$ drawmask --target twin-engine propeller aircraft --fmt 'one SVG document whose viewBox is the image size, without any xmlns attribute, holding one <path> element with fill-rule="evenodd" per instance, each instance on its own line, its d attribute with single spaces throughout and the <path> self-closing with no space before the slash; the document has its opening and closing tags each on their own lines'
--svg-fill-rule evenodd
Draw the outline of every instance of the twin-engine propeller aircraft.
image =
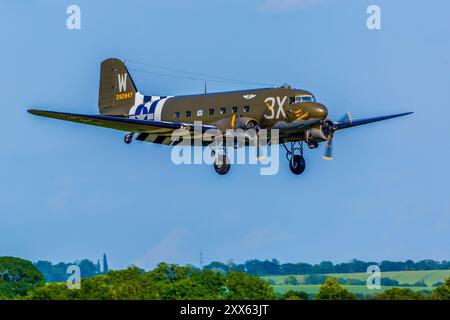
<svg viewBox="0 0 450 320">
<path fill-rule="evenodd" d="M 316 149 L 321 142 L 326 142 L 325 160 L 332 160 L 332 142 L 335 131 L 411 114 L 410 112 L 357 120 L 352 120 L 348 113 L 341 121 L 335 122 L 327 118 L 328 110 L 323 104 L 319 103 L 311 92 L 286 86 L 271 88 L 180 96 L 147 96 L 139 93 L 125 65 L 120 60 L 112 58 L 101 62 L 99 100 L 98 104 L 100 115 L 89 115 L 38 110 L 32 109 L 27 111 L 35 115 L 109 128 L 127 132 L 124 138 L 125 143 L 130 144 L 135 136 L 136 140 L 168 145 L 174 145 L 178 142 L 172 138 L 172 133 L 178 129 L 184 129 L 191 136 L 199 129 L 203 132 L 215 130 L 222 140 L 229 129 L 254 129 L 256 133 L 263 129 L 278 129 L 279 135 L 278 143 L 285 147 L 291 172 L 298 175 L 304 172 L 306 164 L 303 154 L 303 142 L 311 149 Z M 229 172 L 230 162 L 226 155 L 226 149 L 224 146 L 222 154 L 214 153 L 215 157 L 214 167 L 217 173 L 223 175 Z M 195 124 L 200 120 L 202 125 Z"/>
</svg>

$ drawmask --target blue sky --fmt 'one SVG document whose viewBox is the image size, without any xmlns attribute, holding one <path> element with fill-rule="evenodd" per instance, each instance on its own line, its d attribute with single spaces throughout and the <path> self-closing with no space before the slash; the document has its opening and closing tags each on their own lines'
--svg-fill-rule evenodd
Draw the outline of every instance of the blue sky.
<svg viewBox="0 0 450 320">
<path fill-rule="evenodd" d="M 106 251 L 113 269 L 135 264 L 149 269 L 160 261 L 197 264 L 202 251 L 205 262 L 233 259 L 238 262 L 253 258 L 276 258 L 283 262 L 347 261 L 353 258 L 368 260 L 397 259 L 449 259 L 450 229 L 450 198 L 448 194 L 450 149 L 449 126 L 450 25 L 448 1 L 317 0 L 185 1 L 18 1 L 6 0 L 0 12 L 0 26 L 3 42 L 0 52 L 2 100 L 2 139 L 0 151 L 0 255 L 12 255 L 32 260 L 71 261 L 84 258 L 96 259 Z M 280 172 L 273 176 L 260 176 L 258 166 L 234 166 L 228 176 L 220 177 L 208 166 L 174 166 L 170 160 L 170 148 L 144 143 L 123 144 L 122 132 L 34 117 L 25 112 L 30 107 L 93 114 L 97 112 L 99 63 L 107 57 L 124 58 L 191 71 L 260 82 L 285 83 L 310 90 L 328 107 L 331 118 L 337 119 L 348 110 L 356 118 L 414 110 L 413 116 L 338 132 L 335 138 L 335 160 L 322 161 L 323 149 L 306 152 L 307 170 L 301 177 L 292 176 L 282 156 Z M 198 93 L 203 90 L 203 82 L 163 77 L 136 72 L 131 75 L 141 92 L 151 95 L 174 95 Z M 366 8 L 371 4 L 380 5 L 382 15 L 382 30 L 368 31 Z M 68 30 L 66 9 L 72 3 L 81 7 L 81 30 Z M 242 84 L 209 83 L 209 91 L 219 91 L 250 88 Z"/>
</svg>

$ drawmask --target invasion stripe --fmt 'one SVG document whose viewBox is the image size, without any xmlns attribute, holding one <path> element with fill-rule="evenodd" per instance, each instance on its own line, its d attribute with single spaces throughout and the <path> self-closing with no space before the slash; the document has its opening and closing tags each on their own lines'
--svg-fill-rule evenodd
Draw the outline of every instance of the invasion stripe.
<svg viewBox="0 0 450 320">
<path fill-rule="evenodd" d="M 150 106 L 149 111 L 150 115 L 151 114 L 155 113 L 155 110 L 157 105 L 160 100 L 155 100 L 157 101 L 153 101 Z"/>
<path fill-rule="evenodd" d="M 165 102 L 172 97 L 167 97 L 161 100 L 157 103 L 154 115 L 154 120 L 157 121 L 161 121 L 162 110 Z"/>
</svg>

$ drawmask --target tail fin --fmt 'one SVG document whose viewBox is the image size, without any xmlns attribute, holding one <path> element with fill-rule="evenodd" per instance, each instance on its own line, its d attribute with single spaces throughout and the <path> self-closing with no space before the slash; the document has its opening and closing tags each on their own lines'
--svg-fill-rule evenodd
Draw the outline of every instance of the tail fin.
<svg viewBox="0 0 450 320">
<path fill-rule="evenodd" d="M 135 85 L 126 67 L 122 61 L 114 58 L 106 59 L 101 63 L 99 97 L 98 105 L 100 114 L 105 115 L 113 115 L 115 116 L 128 115 L 130 108 L 135 105 L 136 95 L 140 95 L 137 90 Z"/>
</svg>

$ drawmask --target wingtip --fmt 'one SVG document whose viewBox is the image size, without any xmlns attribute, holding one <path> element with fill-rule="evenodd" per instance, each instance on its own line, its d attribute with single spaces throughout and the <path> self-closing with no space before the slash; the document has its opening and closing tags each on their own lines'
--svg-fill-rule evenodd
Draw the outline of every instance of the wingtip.
<svg viewBox="0 0 450 320">
<path fill-rule="evenodd" d="M 41 110 L 33 109 L 28 109 L 27 112 L 34 115 L 39 115 L 39 111 Z"/>
<path fill-rule="evenodd" d="M 46 113 L 51 113 L 50 111 L 35 109 L 28 109 L 27 112 L 34 115 L 41 116 L 48 114 Z"/>
</svg>

